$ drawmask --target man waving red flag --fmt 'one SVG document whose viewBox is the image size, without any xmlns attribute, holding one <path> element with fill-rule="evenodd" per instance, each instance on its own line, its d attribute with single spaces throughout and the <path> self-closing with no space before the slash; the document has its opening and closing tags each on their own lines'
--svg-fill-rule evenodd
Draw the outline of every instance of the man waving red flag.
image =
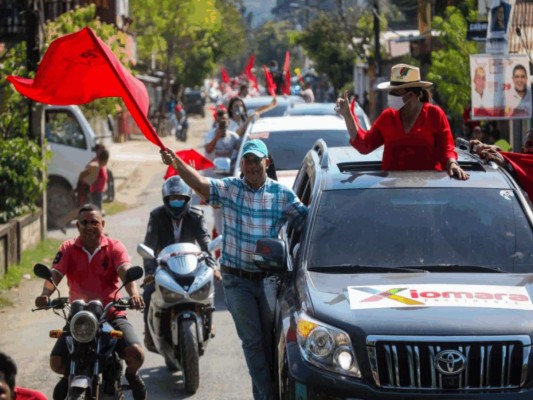
<svg viewBox="0 0 533 400">
<path fill-rule="evenodd" d="M 102 40 L 98 38 L 90 28 L 86 27 L 78 32 L 60 37 L 52 42 L 44 56 L 33 80 L 15 76 L 8 76 L 7 80 L 11 82 L 19 93 L 35 101 L 47 104 L 58 105 L 85 104 L 98 98 L 109 97 L 121 97 L 136 123 L 147 139 L 160 147 L 165 148 L 147 117 L 149 106 L 149 98 L 146 88 L 143 83 L 134 77 L 122 65 L 113 53 Z"/>
</svg>

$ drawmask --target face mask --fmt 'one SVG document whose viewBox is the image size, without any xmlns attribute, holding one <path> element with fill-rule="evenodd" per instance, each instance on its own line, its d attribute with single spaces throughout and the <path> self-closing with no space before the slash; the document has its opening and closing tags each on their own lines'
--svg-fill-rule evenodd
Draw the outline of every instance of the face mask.
<svg viewBox="0 0 533 400">
<path fill-rule="evenodd" d="M 388 106 L 398 111 L 402 108 L 405 104 L 403 100 L 403 96 L 394 96 L 390 94 L 388 94 L 387 98 Z"/>
<path fill-rule="evenodd" d="M 185 202 L 185 200 L 170 200 L 169 203 L 170 206 L 174 208 L 180 208 L 184 206 Z"/>
</svg>

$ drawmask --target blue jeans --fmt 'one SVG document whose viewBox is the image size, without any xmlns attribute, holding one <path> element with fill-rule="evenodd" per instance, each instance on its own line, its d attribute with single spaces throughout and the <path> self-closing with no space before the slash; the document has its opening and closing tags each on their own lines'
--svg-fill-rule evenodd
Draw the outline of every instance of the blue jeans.
<svg viewBox="0 0 533 400">
<path fill-rule="evenodd" d="M 270 400 L 276 398 L 272 382 L 271 372 L 274 358 L 273 337 L 273 322 L 275 314 L 276 298 L 279 286 L 279 278 L 275 276 L 268 277 L 260 281 L 254 281 L 222 272 L 222 279 L 224 288 L 226 305 L 234 320 L 238 335 L 242 342 L 242 347 L 252 381 L 254 400 Z"/>
</svg>

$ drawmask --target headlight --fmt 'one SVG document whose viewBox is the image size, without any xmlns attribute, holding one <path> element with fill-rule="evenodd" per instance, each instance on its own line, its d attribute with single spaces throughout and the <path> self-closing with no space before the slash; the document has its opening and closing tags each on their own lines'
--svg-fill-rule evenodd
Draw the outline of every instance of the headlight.
<svg viewBox="0 0 533 400">
<path fill-rule="evenodd" d="M 73 337 L 76 341 L 84 343 L 89 342 L 95 338 L 98 328 L 98 322 L 95 316 L 91 313 L 87 311 L 80 311 L 72 317 L 70 324 L 70 330 Z"/>
<path fill-rule="evenodd" d="M 169 290 L 162 286 L 159 286 L 160 291 L 162 297 L 165 302 L 172 303 L 183 299 L 184 297 L 183 293 L 176 292 L 171 290 Z"/>
<path fill-rule="evenodd" d="M 206 281 L 205 284 L 193 292 L 190 292 L 189 295 L 191 298 L 197 301 L 201 301 L 207 299 L 209 295 L 209 293 L 211 286 L 211 281 Z"/>
<path fill-rule="evenodd" d="M 312 365 L 340 374 L 361 378 L 361 372 L 358 365 L 349 336 L 346 332 L 316 320 L 302 312 L 298 315 L 297 324 L 297 335 L 300 352 L 303 358 Z"/>
</svg>

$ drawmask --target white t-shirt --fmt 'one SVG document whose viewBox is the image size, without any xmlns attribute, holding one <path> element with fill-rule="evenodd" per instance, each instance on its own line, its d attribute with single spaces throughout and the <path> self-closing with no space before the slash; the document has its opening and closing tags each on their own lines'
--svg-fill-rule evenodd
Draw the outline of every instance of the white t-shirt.
<svg viewBox="0 0 533 400">
<path fill-rule="evenodd" d="M 218 157 L 227 157 L 232 159 L 232 160 L 236 159 L 239 148 L 240 142 L 240 137 L 233 131 L 227 130 L 225 136 L 217 141 L 214 149 L 211 153 L 205 152 L 206 155 L 211 161 Z M 206 134 L 204 141 L 204 146 L 212 141 L 216 134 L 216 127 Z"/>
</svg>

